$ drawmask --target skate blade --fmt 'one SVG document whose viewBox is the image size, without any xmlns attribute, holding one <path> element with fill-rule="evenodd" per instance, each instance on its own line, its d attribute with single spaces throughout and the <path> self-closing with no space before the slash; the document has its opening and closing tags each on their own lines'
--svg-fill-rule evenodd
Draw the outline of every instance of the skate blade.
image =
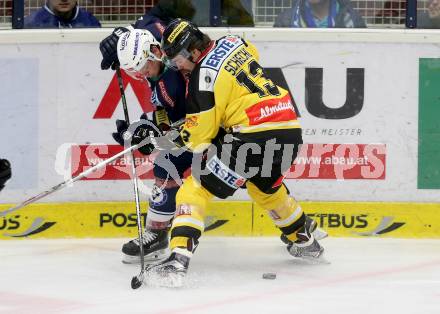
<svg viewBox="0 0 440 314">
<path fill-rule="evenodd" d="M 310 264 L 317 264 L 315 265 L 324 264 L 331 264 L 331 263 L 325 256 L 324 252 L 317 257 L 313 257 L 309 256 L 298 257 L 298 258 L 307 262 Z"/>
<path fill-rule="evenodd" d="M 157 263 L 166 259 L 170 254 L 170 252 L 168 248 L 156 251 L 146 255 L 144 255 L 144 261 L 147 263 Z M 138 256 L 132 256 L 121 253 L 123 254 L 122 261 L 123 264 L 140 264 L 140 257 Z"/>
<path fill-rule="evenodd" d="M 328 233 L 322 229 L 318 227 L 312 232 L 314 238 L 319 241 L 320 240 L 324 239 L 324 238 L 328 237 Z"/>
</svg>

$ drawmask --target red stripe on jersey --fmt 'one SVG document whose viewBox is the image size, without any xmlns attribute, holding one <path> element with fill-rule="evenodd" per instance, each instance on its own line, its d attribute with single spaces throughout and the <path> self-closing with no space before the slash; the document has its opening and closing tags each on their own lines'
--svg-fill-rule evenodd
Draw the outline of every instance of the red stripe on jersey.
<svg viewBox="0 0 440 314">
<path fill-rule="evenodd" d="M 174 107 L 175 105 L 174 101 L 173 100 L 169 95 L 166 89 L 165 85 L 163 81 L 159 81 L 159 83 L 158 83 L 163 99 L 167 102 L 169 106 Z"/>
<path fill-rule="evenodd" d="M 272 186 L 272 188 L 275 188 L 281 186 L 281 184 L 282 184 L 285 177 L 285 175 L 282 175 Z"/>
<path fill-rule="evenodd" d="M 298 119 L 289 94 L 288 94 L 281 98 L 274 98 L 263 101 L 254 105 L 250 107 L 245 110 L 247 115 L 249 119 L 249 125 L 258 125 L 267 122 L 284 122 Z"/>
<path fill-rule="evenodd" d="M 212 40 L 208 46 L 201 54 L 195 62 L 197 64 L 212 50 L 213 50 L 214 47 L 216 42 Z"/>
</svg>

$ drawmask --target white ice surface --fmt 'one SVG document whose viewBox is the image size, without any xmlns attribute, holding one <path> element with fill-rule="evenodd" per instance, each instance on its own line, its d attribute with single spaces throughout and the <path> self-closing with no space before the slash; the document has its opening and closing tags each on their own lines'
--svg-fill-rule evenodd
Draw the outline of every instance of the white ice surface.
<svg viewBox="0 0 440 314">
<path fill-rule="evenodd" d="M 132 290 L 130 286 L 131 277 L 139 273 L 138 265 L 125 265 L 121 263 L 120 247 L 125 239 L 95 240 L 43 240 L 1 241 L 0 246 L 0 313 L 128 313 L 261 313 L 366 314 L 395 313 L 440 314 L 440 240 L 407 240 L 372 238 L 358 239 L 329 238 L 322 241 L 331 265 L 312 265 L 290 257 L 278 238 L 216 238 L 204 237 L 191 263 L 185 286 L 179 289 L 157 288 L 146 285 L 137 290 Z M 277 274 L 277 280 L 262 280 L 262 273 L 273 272 Z"/>
</svg>

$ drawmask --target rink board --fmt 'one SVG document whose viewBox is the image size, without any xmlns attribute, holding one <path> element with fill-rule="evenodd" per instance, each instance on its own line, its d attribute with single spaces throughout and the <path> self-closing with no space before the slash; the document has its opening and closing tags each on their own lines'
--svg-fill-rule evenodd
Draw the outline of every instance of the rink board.
<svg viewBox="0 0 440 314">
<path fill-rule="evenodd" d="M 58 203 L 34 204 L 0 218 L 0 239 L 37 238 L 90 238 L 133 237 L 137 236 L 135 207 L 133 202 L 82 202 L 84 203 Z M 303 209 L 318 222 L 319 226 L 327 230 L 330 236 L 341 237 L 357 237 L 376 236 L 402 238 L 440 238 L 440 204 L 426 203 L 384 203 L 362 202 L 301 202 Z M 274 236 L 279 235 L 279 231 L 274 227 L 266 212 L 253 203 L 245 201 L 218 201 L 210 203 L 205 220 L 206 236 Z M 10 207 L 9 205 L 0 205 L 0 210 L 4 210 Z M 146 209 L 146 203 L 142 203 L 142 208 Z"/>
<path fill-rule="evenodd" d="M 259 50 L 261 65 L 275 82 L 290 91 L 300 116 L 304 142 L 292 171 L 288 173 L 285 184 L 299 199 L 311 201 L 366 202 L 437 202 L 440 198 L 440 143 L 438 117 L 440 105 L 440 33 L 436 30 L 366 30 L 302 29 L 212 28 L 207 30 L 213 39 L 231 32 L 239 34 L 253 42 Z M 100 40 L 110 33 L 111 29 L 73 30 L 25 30 L 3 31 L 0 40 L 0 67 L 7 78 L 0 86 L 0 107 L 5 118 L 0 125 L 1 157 L 11 161 L 14 175 L 0 195 L 0 203 L 16 203 L 70 178 L 112 154 L 117 147 L 111 135 L 115 128 L 115 120 L 124 117 L 118 81 L 114 71 L 102 71 L 99 66 L 102 58 L 98 48 Z M 122 158 L 82 180 L 69 190 L 54 194 L 47 201 L 59 203 L 73 202 L 109 202 L 132 201 L 131 168 L 126 159 Z M 151 92 L 147 85 L 122 73 L 130 118 L 135 121 L 143 111 L 153 110 L 150 100 Z M 239 190 L 229 200 L 250 201 L 245 190 Z M 151 173 L 138 172 L 144 184 L 152 187 Z M 135 162 L 151 168 L 151 162 L 144 156 L 135 155 Z"/>
</svg>

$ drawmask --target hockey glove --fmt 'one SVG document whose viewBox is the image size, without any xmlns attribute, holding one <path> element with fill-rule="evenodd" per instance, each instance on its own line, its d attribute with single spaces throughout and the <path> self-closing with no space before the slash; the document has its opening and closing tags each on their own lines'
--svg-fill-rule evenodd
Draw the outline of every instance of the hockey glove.
<svg viewBox="0 0 440 314">
<path fill-rule="evenodd" d="M 174 150 L 185 146 L 179 132 L 179 128 L 183 125 L 183 120 L 179 125 L 179 121 L 172 124 L 169 119 L 166 110 L 162 107 L 158 107 L 156 111 L 152 112 L 150 118 L 144 113 L 141 117 L 141 119 L 145 119 L 151 122 L 151 125 L 157 130 L 161 133 L 153 137 L 150 137 L 151 143 L 153 143 L 156 149 L 161 150 Z"/>
<path fill-rule="evenodd" d="M 99 46 L 103 59 L 101 62 L 101 69 L 106 70 L 111 67 L 113 71 L 119 63 L 117 52 L 117 44 L 120 36 L 126 32 L 130 30 L 124 27 L 116 27 L 112 33 L 101 41 Z"/>
<path fill-rule="evenodd" d="M 6 181 L 10 179 L 12 174 L 11 171 L 11 167 L 9 161 L 5 159 L 0 159 L 0 191 L 2 190 L 6 182 Z"/>
<path fill-rule="evenodd" d="M 159 137 L 162 135 L 157 126 L 156 126 L 150 121 L 145 119 L 145 114 L 143 114 L 140 120 L 132 123 L 129 127 L 125 120 L 116 120 L 117 132 L 112 133 L 112 137 L 114 138 L 116 142 L 123 146 L 125 141 L 130 141 L 130 145 L 135 145 L 140 143 L 145 144 L 138 149 L 143 155 L 149 155 L 154 151 L 155 147 L 153 143 L 155 137 Z"/>
<path fill-rule="evenodd" d="M 124 139 L 123 134 L 127 131 L 128 127 L 128 125 L 125 120 L 118 120 L 120 119 L 116 120 L 116 124 L 117 132 L 112 133 L 112 136 L 115 141 L 122 146 L 124 146 Z"/>
<path fill-rule="evenodd" d="M 118 120 L 120 119 L 116 120 L 116 125 L 117 131 L 113 133 L 112 134 L 113 139 L 119 144 L 124 147 L 124 133 L 128 130 L 129 126 L 125 120 Z M 149 116 L 145 113 L 143 113 L 140 117 L 140 121 L 145 120 L 149 121 L 149 123 L 151 123 L 157 126 L 154 121 L 154 118 L 151 117 L 151 115 Z"/>
</svg>

